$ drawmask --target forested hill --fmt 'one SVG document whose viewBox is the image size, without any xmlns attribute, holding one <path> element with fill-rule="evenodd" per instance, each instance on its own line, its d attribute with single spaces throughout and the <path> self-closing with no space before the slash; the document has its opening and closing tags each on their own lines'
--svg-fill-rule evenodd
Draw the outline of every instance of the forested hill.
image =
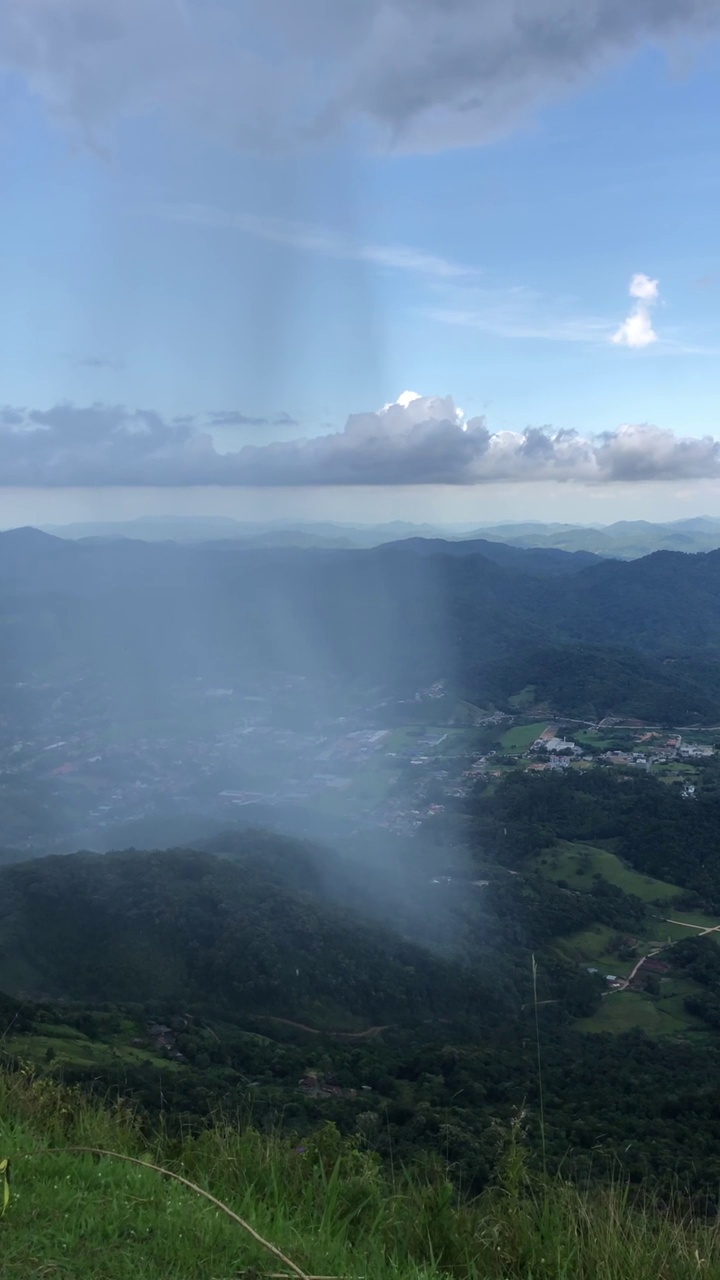
<svg viewBox="0 0 720 1280">
<path fill-rule="evenodd" d="M 443 555 L 461 557 L 481 555 L 492 562 L 521 573 L 539 577 L 563 576 L 576 573 L 581 569 L 603 562 L 601 557 L 585 551 L 566 551 L 553 548 L 522 548 L 481 538 L 474 538 L 450 541 L 441 538 L 409 537 L 399 541 L 382 544 L 381 550 L 392 550 L 417 555 Z"/>
<path fill-rule="evenodd" d="M 253 833 L 224 842 L 228 856 L 185 850 L 52 857 L 0 868 L 0 989 L 15 995 L 91 1001 L 145 1001 L 157 999 L 202 1003 L 206 1011 L 236 1017 L 257 1012 L 313 1020 L 319 1025 L 376 1023 L 466 1013 L 475 1001 L 494 1006 L 491 983 L 459 961 L 419 947 L 377 919 L 347 905 L 353 884 L 338 874 L 332 895 L 322 856 L 297 843 Z"/>
<path fill-rule="evenodd" d="M 610 561 L 578 567 L 570 555 L 559 573 L 557 553 L 496 546 L 471 547 L 423 540 L 358 551 L 246 550 L 234 543 L 194 546 L 133 542 L 66 542 L 28 529 L 0 535 L 0 658 L 6 676 L 6 702 L 13 686 L 46 678 L 81 679 L 101 685 L 108 715 L 127 705 L 166 707 L 173 682 L 197 679 L 250 682 L 280 672 L 312 677 L 327 688 L 376 687 L 402 696 L 433 680 L 449 679 L 474 701 L 501 703 L 531 684 L 567 714 L 604 714 L 612 710 L 654 718 L 716 718 L 720 712 L 720 552 L 692 556 L 661 552 L 630 564 Z M 588 698 L 583 671 L 595 667 L 595 693 Z M 543 556 L 554 557 L 550 572 L 537 573 Z"/>
<path fill-rule="evenodd" d="M 716 649 L 720 641 L 720 549 L 706 553 L 689 555 L 678 552 L 661 551 L 632 562 L 605 561 L 580 572 L 573 578 L 571 590 L 562 593 L 563 616 L 572 635 L 586 639 L 595 636 L 612 642 L 619 641 L 655 652 L 694 647 Z"/>
<path fill-rule="evenodd" d="M 42 858 L 0 868 L 0 992 L 4 1058 L 125 1096 L 180 1128 L 210 1114 L 252 1112 L 254 1122 L 308 1136 L 333 1119 L 347 1135 L 362 1132 L 391 1167 L 415 1154 L 441 1154 L 464 1187 L 482 1187 L 496 1164 L 498 1129 L 523 1110 L 536 1157 L 583 1179 L 626 1169 L 638 1183 L 653 1177 L 716 1196 L 720 1170 L 720 1117 L 717 1106 L 720 876 L 716 844 L 720 805 L 717 768 L 709 763 L 690 802 L 679 786 L 616 769 L 510 774 L 481 783 L 454 812 L 432 820 L 434 836 L 387 844 L 380 832 L 333 850 L 253 830 L 218 835 L 203 848 Z M 538 1037 L 542 1062 L 544 1137 L 539 1132 Z M 630 978 L 650 955 L 659 956 L 659 971 Z M 622 991 L 607 985 L 613 973 L 628 979 Z"/>
</svg>

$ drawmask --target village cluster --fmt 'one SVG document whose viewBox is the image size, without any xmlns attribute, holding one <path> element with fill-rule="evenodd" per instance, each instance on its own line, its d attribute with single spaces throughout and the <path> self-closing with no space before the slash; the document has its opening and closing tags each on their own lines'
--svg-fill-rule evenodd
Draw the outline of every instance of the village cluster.
<svg viewBox="0 0 720 1280">
<path fill-rule="evenodd" d="M 410 701 L 391 704 L 361 693 L 340 715 L 325 690 L 293 677 L 279 677 L 260 690 L 218 686 L 202 680 L 178 689 L 172 710 L 161 718 L 114 719 L 99 709 L 102 701 L 79 682 L 77 688 L 23 688 L 34 714 L 26 718 L 23 732 L 0 736 L 0 786 L 37 797 L 57 819 L 58 840 L 73 829 L 84 838 L 129 822 L 184 813 L 215 821 L 268 820 L 269 813 L 303 811 L 344 829 L 381 828 L 406 835 L 458 805 L 482 779 L 498 779 L 510 767 L 536 771 L 618 765 L 648 770 L 674 769 L 688 799 L 694 795 L 693 770 L 715 754 L 712 737 L 609 719 L 596 724 L 559 719 L 532 724 L 527 716 L 471 708 L 464 720 L 441 682 L 417 691 Z"/>
</svg>

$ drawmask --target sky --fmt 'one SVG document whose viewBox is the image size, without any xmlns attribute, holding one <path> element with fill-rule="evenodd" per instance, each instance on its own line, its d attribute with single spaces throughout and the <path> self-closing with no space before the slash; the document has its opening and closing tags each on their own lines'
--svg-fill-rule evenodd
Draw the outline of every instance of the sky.
<svg viewBox="0 0 720 1280">
<path fill-rule="evenodd" d="M 720 209 L 720 0 L 374 0 L 126 0 L 0 0 L 0 281 L 0 524 L 9 525 L 165 514 L 231 514 L 241 519 L 592 520 L 720 515 L 720 252 L 716 231 Z"/>
</svg>

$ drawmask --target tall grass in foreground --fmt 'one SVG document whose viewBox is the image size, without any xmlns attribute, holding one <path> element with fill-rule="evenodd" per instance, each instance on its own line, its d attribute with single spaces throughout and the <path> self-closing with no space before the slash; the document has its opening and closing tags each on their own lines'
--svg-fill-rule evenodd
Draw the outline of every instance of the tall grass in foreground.
<svg viewBox="0 0 720 1280">
<path fill-rule="evenodd" d="M 716 1226 L 689 1223 L 649 1204 L 636 1205 L 623 1187 L 581 1190 L 561 1181 L 529 1176 L 517 1124 L 508 1136 L 498 1184 L 475 1202 L 461 1202 L 441 1167 L 400 1173 L 390 1182 L 372 1155 L 341 1139 L 331 1127 L 300 1142 L 219 1125 L 181 1143 L 144 1138 L 130 1111 L 122 1105 L 101 1106 L 55 1084 L 25 1074 L 0 1074 L 0 1157 L 13 1156 L 12 1200 L 0 1227 L 0 1275 L 3 1280 L 228 1280 L 243 1271 L 278 1272 L 284 1269 L 242 1230 L 206 1201 L 147 1168 L 49 1149 L 84 1144 L 153 1159 L 210 1190 L 311 1275 L 430 1280 L 451 1275 L 487 1280 L 681 1280 L 720 1276 L 720 1234 Z"/>
</svg>

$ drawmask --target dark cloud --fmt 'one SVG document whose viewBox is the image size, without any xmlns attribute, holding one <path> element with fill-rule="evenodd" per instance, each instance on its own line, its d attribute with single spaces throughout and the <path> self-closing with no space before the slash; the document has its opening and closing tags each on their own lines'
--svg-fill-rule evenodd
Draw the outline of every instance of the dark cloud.
<svg viewBox="0 0 720 1280">
<path fill-rule="evenodd" d="M 8 486 L 93 486 L 133 484 L 194 484 L 216 455 L 210 436 L 194 430 L 191 423 L 169 422 L 153 411 L 129 411 L 123 407 L 98 404 L 87 407 L 60 404 L 47 411 L 32 410 L 21 413 L 19 422 L 0 421 L 0 484 Z"/>
<path fill-rule="evenodd" d="M 235 410 L 213 411 L 209 416 L 213 426 L 249 426 L 256 427 L 279 426 L 298 426 L 298 421 L 285 412 L 283 412 L 273 417 L 261 417 L 249 416 Z"/>
<path fill-rule="evenodd" d="M 219 452 L 209 430 L 179 417 L 169 421 L 153 411 L 97 404 L 83 409 L 66 403 L 45 411 L 0 410 L 0 486 L 182 486 L 205 485 L 288 486 L 357 485 L 478 485 L 519 481 L 570 481 L 592 484 L 720 478 L 720 442 L 710 438 L 680 437 L 651 425 L 627 425 L 590 439 L 573 431 L 531 427 L 523 432 L 491 432 L 483 416 L 465 420 L 450 397 L 413 397 L 409 394 L 378 412 L 351 415 L 342 431 Z"/>
<path fill-rule="evenodd" d="M 125 367 L 122 362 L 109 358 L 98 356 L 90 355 L 78 358 L 73 362 L 79 367 L 101 370 L 121 371 Z"/>
<path fill-rule="evenodd" d="M 0 60 L 21 74 L 58 115 L 79 125 L 88 137 L 103 123 L 123 115 L 162 112 L 175 122 L 189 120 L 236 143 L 264 144 L 294 135 L 331 132 L 360 117 L 372 122 L 392 145 L 423 148 L 478 143 L 498 135 L 547 100 L 576 86 L 649 41 L 664 43 L 682 35 L 701 37 L 719 26 L 720 0 L 503 0 L 271 0 L 43 0 L 0 0 Z"/>
<path fill-rule="evenodd" d="M 12 427 L 17 426 L 24 422 L 26 410 L 14 408 L 9 406 L 0 407 L 0 425 L 6 427 Z"/>
<path fill-rule="evenodd" d="M 720 22 L 719 0 L 544 0 L 399 0 L 392 4 L 378 4 L 373 37 L 358 48 L 347 94 L 329 110 L 358 111 L 372 118 L 402 145 L 421 148 L 482 142 L 497 136 L 545 101 L 570 90 L 649 41 L 669 41 L 681 34 L 702 36 Z"/>
</svg>

